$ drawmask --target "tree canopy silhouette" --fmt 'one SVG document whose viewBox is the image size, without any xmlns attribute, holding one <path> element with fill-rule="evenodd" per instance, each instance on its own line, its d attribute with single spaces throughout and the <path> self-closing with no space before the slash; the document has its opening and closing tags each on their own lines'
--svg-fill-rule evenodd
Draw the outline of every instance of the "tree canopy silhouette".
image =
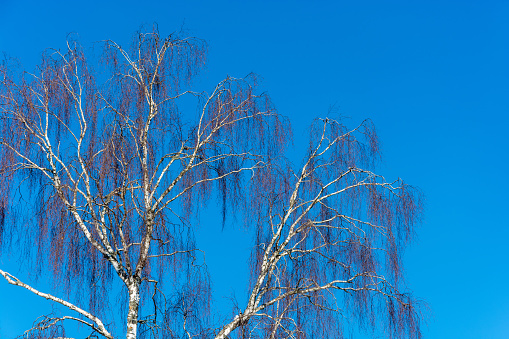
<svg viewBox="0 0 509 339">
<path fill-rule="evenodd" d="M 25 334 L 29 338 L 65 337 L 65 324 L 74 320 L 90 328 L 90 335 L 111 338 L 341 338 L 352 323 L 367 329 L 382 329 L 389 338 L 420 338 L 420 316 L 414 298 L 405 291 L 400 255 L 411 238 L 422 213 L 420 193 L 399 179 L 390 182 L 374 171 L 380 159 L 378 138 L 369 119 L 351 130 L 333 117 L 316 120 L 310 128 L 309 148 L 298 168 L 284 158 L 292 136 L 290 122 L 276 111 L 267 94 L 258 92 L 256 75 L 240 79 L 226 77 L 210 93 L 190 91 L 191 83 L 205 63 L 206 45 L 202 40 L 172 34 L 163 39 L 156 30 L 138 32 L 127 49 L 110 40 L 102 43 L 99 58 L 89 55 L 75 39 L 69 38 L 66 51 L 47 50 L 34 73 L 23 72 L 14 62 L 6 59 L 0 67 L 0 245 L 3 253 L 16 253 L 25 258 L 25 267 L 53 280 L 54 292 L 44 292 L 0 269 L 0 274 L 11 283 L 68 308 L 68 314 L 42 315 Z M 209 278 L 200 247 L 195 238 L 197 212 L 216 196 L 222 204 L 223 223 L 227 212 L 235 215 L 254 234 L 247 304 L 234 306 L 231 318 L 221 323 L 214 319 Z"/>
</svg>

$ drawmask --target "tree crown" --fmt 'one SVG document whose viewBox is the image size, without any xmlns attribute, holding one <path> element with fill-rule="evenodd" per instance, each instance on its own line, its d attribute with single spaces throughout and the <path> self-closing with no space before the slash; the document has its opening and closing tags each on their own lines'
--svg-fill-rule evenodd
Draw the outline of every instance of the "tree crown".
<svg viewBox="0 0 509 339">
<path fill-rule="evenodd" d="M 66 298 L 76 300 L 72 306 L 50 298 L 79 313 L 79 321 L 91 327 L 93 333 L 114 338 L 100 318 L 108 317 L 111 310 L 104 302 L 116 280 L 124 286 L 126 337 L 146 336 L 170 338 L 186 335 L 199 337 L 280 338 L 341 337 L 345 316 L 351 316 L 370 329 L 381 323 L 395 337 L 420 337 L 419 320 L 412 296 L 401 291 L 403 284 L 401 254 L 422 214 L 420 193 L 399 179 L 391 182 L 374 172 L 380 155 L 376 131 L 368 119 L 352 130 L 331 118 L 316 120 L 311 127 L 308 151 L 299 170 L 283 157 L 292 135 L 289 121 L 277 113 L 267 94 L 258 94 L 256 75 L 240 79 L 226 77 L 210 93 L 190 91 L 190 83 L 204 65 L 206 46 L 203 41 L 174 34 L 162 39 L 156 30 L 136 33 L 129 50 L 109 40 L 102 43 L 99 63 L 87 55 L 77 40 L 69 39 L 66 52 L 46 51 L 35 73 L 17 73 L 12 63 L 4 62 L 0 68 L 0 189 L 0 246 L 21 252 L 40 272 L 49 270 L 56 286 L 63 287 Z M 232 319 L 216 328 L 209 318 L 211 291 L 206 267 L 197 258 L 201 246 L 194 239 L 196 211 L 215 195 L 221 200 L 223 221 L 228 210 L 243 217 L 244 224 L 254 233 L 248 301 Z M 34 326 L 31 335 L 46 336 L 62 322 L 65 317 L 46 317 Z M 193 113 L 183 101 L 186 95 L 196 99 L 197 108 Z M 0 271 L 10 283 L 31 289 L 7 272 Z M 20 203 L 25 192 L 29 193 L 28 206 Z"/>
</svg>

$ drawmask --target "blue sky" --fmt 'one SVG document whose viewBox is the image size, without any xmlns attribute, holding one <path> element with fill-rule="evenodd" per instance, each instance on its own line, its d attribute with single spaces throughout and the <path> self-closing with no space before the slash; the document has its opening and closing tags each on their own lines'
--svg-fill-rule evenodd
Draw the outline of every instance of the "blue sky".
<svg viewBox="0 0 509 339">
<path fill-rule="evenodd" d="M 416 240 L 407 251 L 405 258 L 409 288 L 430 306 L 428 325 L 424 329 L 424 338 L 509 338 L 509 292 L 506 287 L 509 280 L 509 196 L 509 89 L 509 1 L 428 1 L 420 3 L 407 1 L 314 1 L 146 1 L 23 1 L 0 0 L 0 51 L 17 58 L 30 70 L 36 63 L 45 47 L 64 48 L 67 32 L 77 32 L 84 46 L 106 38 L 125 44 L 141 24 L 158 23 L 161 34 L 168 34 L 184 25 L 190 34 L 205 39 L 209 45 L 209 61 L 200 83 L 206 91 L 227 75 L 242 77 L 253 71 L 263 77 L 262 88 L 270 94 L 280 113 L 289 117 L 294 127 L 295 147 L 301 147 L 307 127 L 314 118 L 326 116 L 331 105 L 350 120 L 352 126 L 366 118 L 373 120 L 382 142 L 384 163 L 380 171 L 388 178 L 403 177 L 407 183 L 420 187 L 426 197 L 426 215 Z M 214 284 L 219 294 L 242 293 L 243 275 L 247 273 L 248 235 L 239 230 L 228 229 L 214 236 L 219 246 L 205 245 Z M 26 329 L 36 316 L 51 309 L 51 305 L 0 280 L 0 338 L 10 338 Z M 16 274 L 19 264 L 4 256 L 0 260 L 1 268 Z M 228 265 L 238 265 L 240 270 L 224 279 L 218 278 Z M 246 252 L 246 256 L 230 254 L 234 251 Z M 29 276 L 21 270 L 19 278 Z"/>
</svg>

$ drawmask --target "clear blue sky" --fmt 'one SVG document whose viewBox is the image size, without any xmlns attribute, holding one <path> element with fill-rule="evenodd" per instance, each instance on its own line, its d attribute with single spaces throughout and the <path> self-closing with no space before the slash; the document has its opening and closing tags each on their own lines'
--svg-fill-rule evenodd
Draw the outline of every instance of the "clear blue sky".
<svg viewBox="0 0 509 339">
<path fill-rule="evenodd" d="M 385 163 L 380 171 L 389 178 L 402 177 L 409 183 L 420 187 L 426 196 L 426 218 L 405 258 L 409 288 L 431 306 L 425 338 L 500 339 L 509 338 L 509 194 L 509 41 L 509 1 L 428 1 L 419 3 L 407 1 L 228 1 L 48 1 L 0 0 L 0 51 L 16 57 L 28 68 L 33 67 L 45 47 L 64 48 L 66 33 L 77 32 L 84 46 L 104 38 L 126 43 L 141 24 L 158 22 L 161 34 L 168 34 L 184 25 L 192 35 L 205 39 L 210 47 L 209 62 L 203 81 L 206 91 L 227 75 L 241 77 L 253 71 L 265 78 L 261 87 L 270 94 L 280 113 L 289 117 L 295 129 L 295 147 L 302 146 L 301 136 L 313 118 L 325 116 L 330 106 L 334 104 L 343 115 L 351 117 L 352 126 L 367 117 L 374 121 L 382 142 Z M 249 240 L 245 232 L 225 230 L 225 241 L 218 235 L 216 246 L 205 245 L 217 293 L 242 293 Z M 50 304 L 0 280 L 0 338 L 10 338 L 26 329 L 36 316 L 51 309 Z M 241 265 L 240 273 L 230 274 L 226 280 L 218 278 L 228 265 Z M 2 257 L 0 267 L 16 275 L 18 264 Z M 230 255 L 236 249 L 247 255 Z"/>
</svg>

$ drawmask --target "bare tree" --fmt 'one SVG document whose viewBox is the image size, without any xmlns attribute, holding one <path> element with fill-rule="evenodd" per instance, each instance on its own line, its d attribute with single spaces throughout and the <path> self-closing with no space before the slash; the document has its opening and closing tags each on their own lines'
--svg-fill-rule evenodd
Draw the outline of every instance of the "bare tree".
<svg viewBox="0 0 509 339">
<path fill-rule="evenodd" d="M 191 81 L 204 64 L 206 46 L 201 40 L 173 34 L 163 39 L 155 30 L 137 34 L 128 50 L 109 40 L 101 44 L 101 60 L 89 59 L 77 40 L 69 39 L 66 52 L 46 51 L 35 73 L 18 72 L 16 64 L 7 60 L 0 67 L 0 160 L 0 244 L 3 251 L 20 252 L 29 268 L 51 277 L 59 293 L 45 293 L 1 270 L 4 279 L 67 308 L 70 314 L 42 316 L 24 335 L 31 338 L 65 337 L 65 320 L 77 321 L 90 329 L 90 336 L 141 338 L 340 338 L 352 320 L 368 329 L 384 328 L 388 337 L 420 338 L 419 314 L 410 295 L 403 292 L 401 255 L 422 212 L 419 193 L 399 180 L 389 181 L 373 172 L 379 157 L 377 137 L 369 120 L 352 130 L 332 119 L 317 120 L 311 128 L 309 149 L 300 169 L 295 172 L 283 156 L 291 136 L 290 124 L 276 112 L 267 95 L 256 93 L 256 76 L 241 79 L 225 78 L 210 94 L 190 91 Z M 221 200 L 224 220 L 227 212 L 239 216 L 254 233 L 248 303 L 233 310 L 235 316 L 219 325 L 210 318 L 211 289 L 204 260 L 194 236 L 197 213 L 214 195 Z M 117 311 L 110 299 L 116 289 L 122 289 L 121 305 Z M 197 113 L 189 113 L 194 107 L 186 97 L 197 99 Z M 118 330 L 118 311 L 122 314 Z"/>
</svg>

